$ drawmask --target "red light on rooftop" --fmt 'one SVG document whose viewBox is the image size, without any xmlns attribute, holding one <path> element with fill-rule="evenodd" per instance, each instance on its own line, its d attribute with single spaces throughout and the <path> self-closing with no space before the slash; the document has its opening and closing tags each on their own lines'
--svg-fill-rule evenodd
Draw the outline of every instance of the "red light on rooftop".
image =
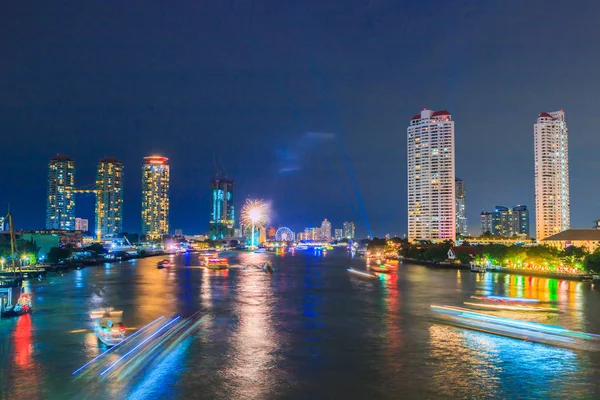
<svg viewBox="0 0 600 400">
<path fill-rule="evenodd" d="M 168 158 L 167 157 L 157 156 L 150 156 L 148 157 L 144 157 L 145 162 L 149 164 L 159 165 L 163 165 L 167 163 L 168 162 Z"/>
</svg>

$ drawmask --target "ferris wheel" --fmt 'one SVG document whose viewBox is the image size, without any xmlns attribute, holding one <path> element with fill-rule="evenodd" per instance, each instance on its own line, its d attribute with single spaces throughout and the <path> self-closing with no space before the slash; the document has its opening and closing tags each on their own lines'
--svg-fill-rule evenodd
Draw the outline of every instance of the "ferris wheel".
<svg viewBox="0 0 600 400">
<path fill-rule="evenodd" d="M 294 239 L 294 233 L 289 228 L 285 227 L 281 227 L 276 231 L 275 238 L 278 241 L 293 241 Z"/>
</svg>

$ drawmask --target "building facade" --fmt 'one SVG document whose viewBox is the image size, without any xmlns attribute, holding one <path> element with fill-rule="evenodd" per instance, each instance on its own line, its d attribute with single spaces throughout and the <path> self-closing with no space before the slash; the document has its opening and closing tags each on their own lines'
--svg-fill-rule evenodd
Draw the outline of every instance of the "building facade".
<svg viewBox="0 0 600 400">
<path fill-rule="evenodd" d="M 492 213 L 482 211 L 480 217 L 481 215 L 481 233 L 482 235 L 487 234 L 492 234 L 493 229 L 492 226 Z"/>
<path fill-rule="evenodd" d="M 344 238 L 349 239 L 354 239 L 355 237 L 355 227 L 354 222 L 348 222 L 348 221 L 343 223 L 343 234 Z"/>
<path fill-rule="evenodd" d="M 320 239 L 328 242 L 332 240 L 332 236 L 331 223 L 325 218 L 322 222 L 320 230 Z"/>
<path fill-rule="evenodd" d="M 466 188 L 464 180 L 455 177 L 455 194 L 456 198 L 455 202 L 456 212 L 456 233 L 463 236 L 468 236 L 468 228 L 466 212 Z"/>
<path fill-rule="evenodd" d="M 340 241 L 342 240 L 344 236 L 343 235 L 343 229 L 335 229 L 334 232 L 334 237 L 336 241 Z"/>
<path fill-rule="evenodd" d="M 76 218 L 75 223 L 75 230 L 79 231 L 84 232 L 84 233 L 89 231 L 89 223 L 88 219 Z"/>
<path fill-rule="evenodd" d="M 529 236 L 529 212 L 526 205 L 518 205 L 513 207 L 512 211 L 513 227 L 513 233 L 519 235 L 524 235 Z"/>
<path fill-rule="evenodd" d="M 515 235 L 521 236 L 522 235 L 529 236 L 529 213 L 526 205 L 517 205 L 511 209 L 503 206 L 496 206 L 492 212 L 481 212 L 481 233 L 484 234 L 489 232 L 492 236 L 509 238 Z"/>
<path fill-rule="evenodd" d="M 65 155 L 58 155 L 51 158 L 49 164 L 47 200 L 46 221 L 46 229 L 59 230 L 75 230 L 75 171 L 74 160 Z"/>
<path fill-rule="evenodd" d="M 151 239 L 156 239 L 168 234 L 169 228 L 169 197 L 170 169 L 168 163 L 168 158 L 157 156 L 144 157 L 144 163 L 142 171 L 142 234 Z"/>
<path fill-rule="evenodd" d="M 408 195 L 408 240 L 456 240 L 456 229 L 455 163 L 454 158 L 454 123 L 449 112 L 444 110 L 435 112 L 427 109 L 412 117 L 407 131 Z"/>
<path fill-rule="evenodd" d="M 542 240 L 570 228 L 569 170 L 568 159 L 568 131 L 563 110 L 549 113 L 543 112 L 537 117 L 537 122 L 534 126 L 535 191 L 536 231 L 536 240 Z"/>
<path fill-rule="evenodd" d="M 212 204 L 211 219 L 209 225 L 209 237 L 214 240 L 221 239 L 225 237 L 234 237 L 235 212 L 234 201 L 234 182 L 229 180 L 225 180 L 217 178 L 211 181 Z"/>
<path fill-rule="evenodd" d="M 96 234 L 100 233 L 102 237 L 112 237 L 116 236 L 122 231 L 123 223 L 123 165 L 121 161 L 111 157 L 102 159 L 98 162 L 96 178 L 97 197 L 96 218 L 95 222 Z"/>
<path fill-rule="evenodd" d="M 495 236 L 504 237 L 508 237 L 512 236 L 513 223 L 512 212 L 509 208 L 502 206 L 496 206 L 492 214 L 492 234 Z"/>
</svg>

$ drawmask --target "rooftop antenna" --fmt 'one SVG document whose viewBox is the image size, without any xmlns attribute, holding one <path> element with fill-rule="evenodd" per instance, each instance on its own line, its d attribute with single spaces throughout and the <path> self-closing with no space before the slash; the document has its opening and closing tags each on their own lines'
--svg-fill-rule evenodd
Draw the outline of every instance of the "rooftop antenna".
<svg viewBox="0 0 600 400">
<path fill-rule="evenodd" d="M 217 164 L 216 157 L 217 156 L 213 156 L 213 163 L 216 171 L 216 175 L 218 179 L 220 176 L 220 172 Z"/>
</svg>

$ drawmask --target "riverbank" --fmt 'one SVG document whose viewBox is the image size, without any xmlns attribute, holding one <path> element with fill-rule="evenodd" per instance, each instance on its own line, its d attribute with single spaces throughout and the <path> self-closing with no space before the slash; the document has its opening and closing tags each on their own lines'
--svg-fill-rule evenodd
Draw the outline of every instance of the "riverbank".
<svg viewBox="0 0 600 400">
<path fill-rule="evenodd" d="M 540 271 L 527 269 L 499 267 L 499 269 L 490 272 L 494 272 L 505 273 L 523 276 L 530 276 L 548 278 L 566 280 L 581 281 L 590 280 L 592 276 L 591 274 L 569 274 L 546 271 Z M 442 263 L 430 261 L 426 261 L 408 258 L 404 258 L 400 260 L 437 268 L 446 269 L 470 270 L 470 265 L 466 264 Z"/>
</svg>

